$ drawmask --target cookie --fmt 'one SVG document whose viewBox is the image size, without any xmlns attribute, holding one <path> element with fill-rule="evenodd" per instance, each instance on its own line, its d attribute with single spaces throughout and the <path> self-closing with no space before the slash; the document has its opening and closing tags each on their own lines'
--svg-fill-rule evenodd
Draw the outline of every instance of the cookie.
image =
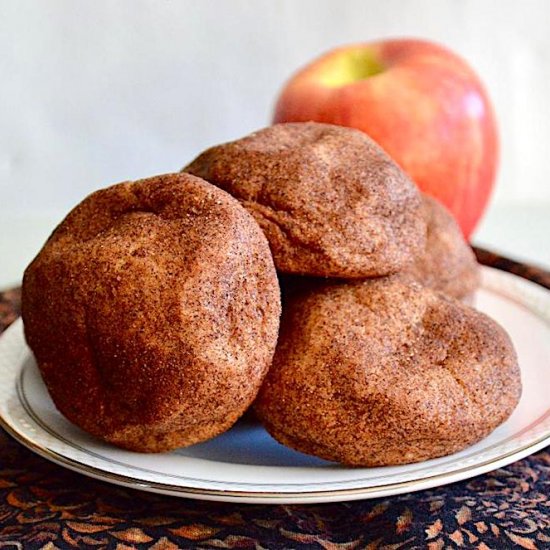
<svg viewBox="0 0 550 550">
<path fill-rule="evenodd" d="M 27 342 L 33 351 L 44 380 L 57 408 L 71 421 L 88 432 L 111 443 L 134 451 L 159 452 L 204 441 L 230 428 L 253 401 L 270 364 L 276 344 L 280 312 L 280 291 L 267 240 L 252 217 L 231 195 L 189 174 L 169 174 L 139 181 L 118 184 L 91 194 L 65 218 L 27 269 L 24 276 L 22 312 Z"/>
<path fill-rule="evenodd" d="M 515 352 L 507 334 L 495 321 L 460 302 L 399 276 L 356 282 L 316 285 L 309 291 L 295 291 L 286 296 L 279 340 L 273 364 L 255 402 L 255 410 L 267 430 L 280 442 L 299 451 L 353 466 L 380 466 L 412 463 L 451 454 L 483 438 L 509 417 L 520 399 L 521 381 Z"/>
<path fill-rule="evenodd" d="M 425 248 L 408 270 L 412 277 L 423 285 L 442 292 L 466 302 L 472 302 L 475 290 L 479 287 L 480 277 L 479 266 L 472 250 L 465 240 L 457 223 L 448 210 L 435 199 L 427 195 L 423 195 L 423 207 L 427 224 L 427 239 Z"/>
<path fill-rule="evenodd" d="M 289 123 L 271 126 L 236 141 L 212 147 L 197 157 L 184 171 L 201 177 L 235 196 L 255 218 L 268 238 L 277 269 L 283 273 L 342 278 L 365 278 L 395 273 L 411 263 L 424 247 L 426 227 L 420 195 L 416 187 L 398 166 L 374 141 L 358 130 L 320 123 Z"/>
</svg>

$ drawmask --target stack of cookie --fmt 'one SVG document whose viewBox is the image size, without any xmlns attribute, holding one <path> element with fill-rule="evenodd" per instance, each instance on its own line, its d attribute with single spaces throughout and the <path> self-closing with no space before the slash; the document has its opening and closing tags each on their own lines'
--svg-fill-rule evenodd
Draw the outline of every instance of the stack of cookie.
<svg viewBox="0 0 550 550">
<path fill-rule="evenodd" d="M 452 453 L 484 437 L 509 416 L 519 400 L 520 381 L 516 358 L 508 336 L 493 320 L 452 298 L 470 301 L 479 279 L 477 262 L 453 218 L 436 200 L 422 195 L 396 164 L 371 140 L 360 131 L 329 125 L 311 123 L 276 125 L 234 142 L 209 149 L 184 169 L 231 193 L 251 212 L 269 240 L 284 296 L 280 334 L 274 360 L 254 407 L 267 430 L 281 442 L 300 451 L 348 464 L 374 466 L 414 462 Z"/>
<path fill-rule="evenodd" d="M 449 213 L 435 200 L 422 195 L 395 163 L 366 134 L 347 128 L 315 123 L 277 124 L 234 142 L 214 147 L 199 155 L 183 172 L 115 186 L 91 195 L 66 218 L 24 274 L 23 313 L 26 335 L 56 406 L 71 420 L 96 436 L 124 447 L 141 451 L 162 451 L 204 440 L 228 429 L 253 401 L 258 417 L 275 439 L 299 451 L 351 465 L 375 466 L 413 462 L 450 454 L 486 436 L 509 416 L 520 398 L 521 385 L 516 356 L 508 335 L 492 320 L 468 306 L 480 278 L 474 256 Z M 279 284 L 283 298 L 279 330 Z"/>
</svg>

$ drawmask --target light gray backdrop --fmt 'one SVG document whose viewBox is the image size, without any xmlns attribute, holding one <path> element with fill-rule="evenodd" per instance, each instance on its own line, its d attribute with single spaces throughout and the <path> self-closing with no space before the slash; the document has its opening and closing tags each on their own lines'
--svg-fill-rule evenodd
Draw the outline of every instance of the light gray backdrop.
<svg viewBox="0 0 550 550">
<path fill-rule="evenodd" d="M 39 218 L 56 219 L 89 192 L 115 182 L 176 170 L 206 146 L 242 135 L 269 122 L 275 97 L 282 84 L 296 68 L 336 45 L 387 37 L 418 36 L 442 42 L 467 58 L 483 78 L 496 107 L 502 134 L 502 158 L 496 204 L 550 203 L 550 2 L 544 0 L 153 0 L 0 0 L 0 218 L 17 218 L 21 225 Z"/>
</svg>

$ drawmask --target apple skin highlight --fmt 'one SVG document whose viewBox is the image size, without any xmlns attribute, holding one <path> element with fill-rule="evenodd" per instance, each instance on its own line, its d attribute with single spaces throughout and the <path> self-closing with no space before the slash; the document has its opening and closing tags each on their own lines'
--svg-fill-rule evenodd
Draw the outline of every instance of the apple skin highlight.
<svg viewBox="0 0 550 550">
<path fill-rule="evenodd" d="M 423 191 L 439 199 L 455 216 L 466 238 L 470 236 L 486 208 L 495 181 L 499 149 L 496 120 L 491 103 L 478 76 L 466 62 L 448 49 L 430 42 L 411 39 L 396 39 L 341 47 L 321 56 L 292 76 L 282 91 L 276 104 L 274 122 L 318 121 L 361 129 L 381 145 L 401 166 Z"/>
</svg>

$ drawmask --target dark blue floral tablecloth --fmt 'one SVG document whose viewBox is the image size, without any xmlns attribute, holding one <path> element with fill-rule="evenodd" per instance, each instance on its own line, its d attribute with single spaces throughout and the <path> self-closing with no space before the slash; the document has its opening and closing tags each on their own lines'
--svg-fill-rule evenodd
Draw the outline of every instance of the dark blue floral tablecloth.
<svg viewBox="0 0 550 550">
<path fill-rule="evenodd" d="M 129 490 L 92 480 L 54 465 L 25 449 L 0 430 L 0 548 L 111 548 L 115 549 L 230 548 L 275 549 L 305 548 L 330 550 L 367 549 L 421 549 L 471 548 L 500 550 L 511 548 L 550 549 L 550 448 L 509 466 L 470 480 L 426 491 L 382 499 L 320 505 L 241 505 L 179 499 Z M 550 288 L 550 273 L 514 262 L 482 250 L 476 250 L 479 260 L 483 263 L 518 274 Z M 0 329 L 6 328 L 18 315 L 20 292 L 13 290 L 0 294 Z"/>
</svg>

